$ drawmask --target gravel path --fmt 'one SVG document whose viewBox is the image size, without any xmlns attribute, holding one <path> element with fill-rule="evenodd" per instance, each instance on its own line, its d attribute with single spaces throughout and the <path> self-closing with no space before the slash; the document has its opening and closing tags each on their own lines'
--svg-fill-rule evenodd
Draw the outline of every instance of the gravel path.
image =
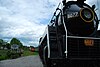
<svg viewBox="0 0 100 67">
<path fill-rule="evenodd" d="M 23 57 L 16 59 L 8 60 L 0 61 L 0 67 L 43 67 L 41 62 L 39 56 L 26 56 L 28 57 Z"/>
</svg>

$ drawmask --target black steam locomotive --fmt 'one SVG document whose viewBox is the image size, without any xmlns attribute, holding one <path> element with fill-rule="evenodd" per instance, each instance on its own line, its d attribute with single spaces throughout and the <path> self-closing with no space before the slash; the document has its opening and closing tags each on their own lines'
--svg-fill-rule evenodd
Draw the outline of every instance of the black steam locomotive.
<svg viewBox="0 0 100 67">
<path fill-rule="evenodd" d="M 95 6 L 94 4 L 91 8 L 88 4 L 84 3 L 84 0 L 70 1 L 66 2 L 66 0 L 64 0 L 62 3 L 62 8 L 60 8 L 58 7 L 54 13 L 54 15 L 50 22 L 50 24 L 48 24 L 45 31 L 43 35 L 40 39 L 39 44 L 39 54 L 42 62 L 44 66 L 45 67 L 96 67 L 94 66 L 99 67 L 100 65 L 100 39 L 97 34 L 98 30 L 97 31 L 98 27 L 99 21 L 97 16 L 95 12 Z"/>
</svg>

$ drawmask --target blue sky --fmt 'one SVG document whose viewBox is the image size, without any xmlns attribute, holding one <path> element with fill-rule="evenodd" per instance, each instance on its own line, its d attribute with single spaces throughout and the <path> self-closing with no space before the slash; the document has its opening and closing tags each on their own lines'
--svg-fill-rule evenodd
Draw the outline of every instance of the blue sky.
<svg viewBox="0 0 100 67">
<path fill-rule="evenodd" d="M 43 33 L 47 24 L 48 24 L 57 6 L 61 0 L 0 0 L 0 39 L 4 39 L 5 41 L 10 42 L 10 40 L 14 37 L 18 38 L 23 44 L 24 45 L 33 46 L 31 45 L 38 46 L 38 42 L 39 38 Z M 87 0 L 88 3 L 93 4 L 96 2 L 89 2 L 89 0 Z M 92 0 L 94 1 L 96 0 Z"/>
</svg>

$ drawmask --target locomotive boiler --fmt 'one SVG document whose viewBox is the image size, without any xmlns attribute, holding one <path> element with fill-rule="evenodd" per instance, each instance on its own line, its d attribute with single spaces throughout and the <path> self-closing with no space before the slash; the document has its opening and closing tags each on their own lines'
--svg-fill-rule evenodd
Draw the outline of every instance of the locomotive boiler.
<svg viewBox="0 0 100 67">
<path fill-rule="evenodd" d="M 61 4 L 61 8 L 57 7 L 56 11 L 54 12 L 54 16 L 52 18 L 50 22 L 47 26 L 43 35 L 40 39 L 39 44 L 39 52 L 40 58 L 44 66 L 45 67 L 78 67 L 99 67 L 100 65 L 100 39 L 97 35 L 98 29 L 97 31 L 99 22 L 97 15 L 95 11 L 95 5 L 92 6 L 92 7 L 85 3 L 84 2 L 85 0 L 70 1 L 66 2 L 66 0 L 62 0 L 64 1 Z"/>
</svg>

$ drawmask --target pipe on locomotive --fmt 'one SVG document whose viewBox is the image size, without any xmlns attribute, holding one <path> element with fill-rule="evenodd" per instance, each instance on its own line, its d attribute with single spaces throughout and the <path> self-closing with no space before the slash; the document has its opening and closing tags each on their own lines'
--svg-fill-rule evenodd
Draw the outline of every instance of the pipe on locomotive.
<svg viewBox="0 0 100 67">
<path fill-rule="evenodd" d="M 78 3 L 82 4 L 87 0 L 77 0 Z M 66 1 L 67 0 L 63 0 L 62 2 L 65 7 Z"/>
</svg>

